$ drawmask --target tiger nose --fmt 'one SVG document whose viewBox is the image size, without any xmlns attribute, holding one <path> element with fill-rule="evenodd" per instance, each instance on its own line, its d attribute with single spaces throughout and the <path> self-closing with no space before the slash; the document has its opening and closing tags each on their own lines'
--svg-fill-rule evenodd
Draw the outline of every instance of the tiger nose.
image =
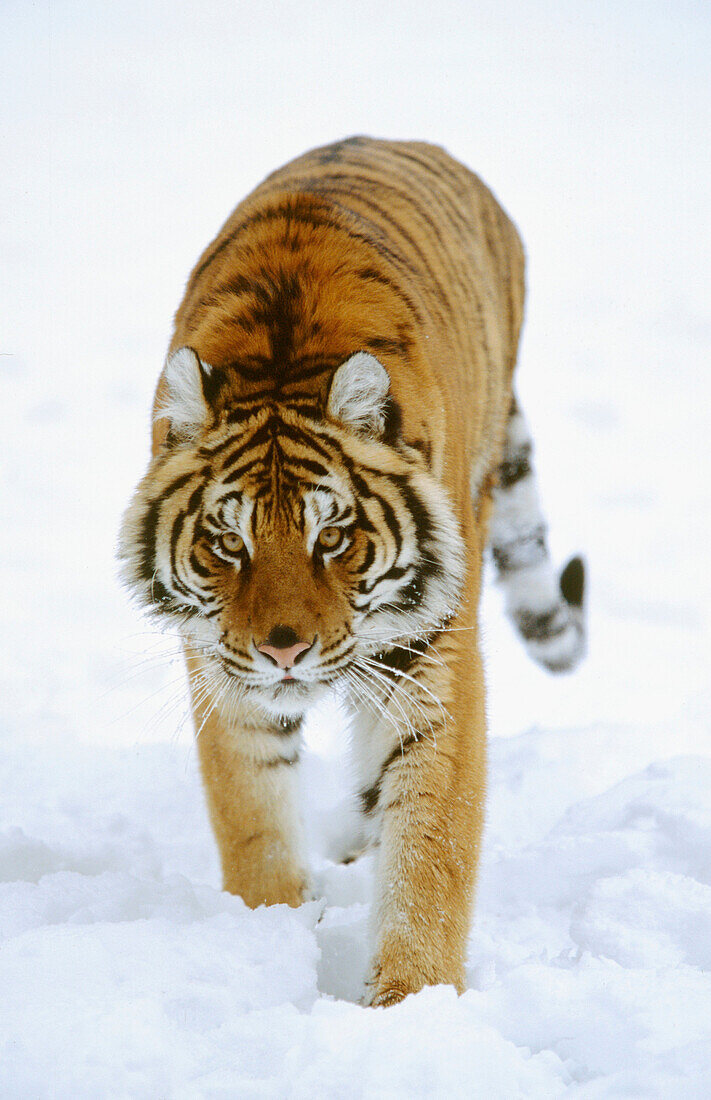
<svg viewBox="0 0 711 1100">
<path fill-rule="evenodd" d="M 296 662 L 299 656 L 311 648 L 312 644 L 299 640 L 295 631 L 291 628 L 283 626 L 275 626 L 263 643 L 257 645 L 257 649 L 271 659 L 282 669 L 291 668 Z"/>
</svg>

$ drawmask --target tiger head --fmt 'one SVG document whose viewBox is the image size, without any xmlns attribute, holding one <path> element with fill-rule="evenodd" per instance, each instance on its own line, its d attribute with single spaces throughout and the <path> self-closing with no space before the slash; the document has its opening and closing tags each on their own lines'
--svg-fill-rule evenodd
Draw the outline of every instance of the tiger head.
<svg viewBox="0 0 711 1100">
<path fill-rule="evenodd" d="M 420 642 L 443 625 L 457 608 L 463 577 L 462 537 L 451 505 L 420 451 L 407 445 L 387 424 L 393 405 L 388 374 L 377 358 L 357 351 L 334 372 L 324 411 L 297 401 L 237 402 L 215 413 L 211 369 L 188 347 L 171 354 L 164 375 L 167 398 L 158 415 L 171 425 L 167 437 L 137 489 L 124 517 L 120 538 L 123 578 L 144 608 L 175 628 L 201 654 L 227 695 L 248 697 L 274 719 L 295 719 L 322 690 L 342 678 L 357 677 L 358 663 Z"/>
</svg>

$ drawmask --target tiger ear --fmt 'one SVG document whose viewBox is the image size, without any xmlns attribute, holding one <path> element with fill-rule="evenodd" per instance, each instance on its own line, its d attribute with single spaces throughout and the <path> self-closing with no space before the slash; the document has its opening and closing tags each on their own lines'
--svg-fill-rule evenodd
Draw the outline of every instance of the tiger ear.
<svg viewBox="0 0 711 1100">
<path fill-rule="evenodd" d="M 378 437 L 384 435 L 390 402 L 389 396 L 390 380 L 386 370 L 376 357 L 363 351 L 354 354 L 336 370 L 330 388 L 327 407 L 328 416 L 361 433 Z"/>
<path fill-rule="evenodd" d="M 206 426 L 210 418 L 210 408 L 207 398 L 214 388 L 213 368 L 201 361 L 194 349 L 185 345 L 173 352 L 167 359 L 164 372 L 165 393 L 156 410 L 156 420 L 167 419 L 170 424 L 168 439 L 184 442 L 195 440 Z"/>
</svg>

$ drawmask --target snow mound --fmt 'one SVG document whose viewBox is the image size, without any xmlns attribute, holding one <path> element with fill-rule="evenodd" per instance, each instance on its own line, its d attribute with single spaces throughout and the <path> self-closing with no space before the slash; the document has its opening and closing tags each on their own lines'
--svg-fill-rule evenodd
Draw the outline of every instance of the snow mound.
<svg viewBox="0 0 711 1100">
<path fill-rule="evenodd" d="M 328 805 L 339 818 L 346 777 L 323 713 L 314 722 L 320 755 L 307 754 L 305 779 L 315 880 L 322 898 L 294 910 L 281 906 L 253 911 L 217 888 L 213 846 L 203 807 L 194 757 L 181 747 L 156 744 L 133 750 L 66 749 L 74 769 L 46 768 L 42 787 L 32 757 L 6 752 L 5 765 L 21 779 L 32 772 L 38 805 L 9 809 L 20 825 L 5 824 L 0 833 L 0 1048 L 4 1096 L 44 1095 L 49 1081 L 57 1098 L 285 1096 L 301 1097 L 480 1096 L 486 1098 L 637 1095 L 703 1097 L 709 1084 L 711 896 L 708 857 L 711 762 L 704 758 L 670 758 L 575 802 L 573 775 L 584 776 L 597 750 L 587 731 L 536 731 L 493 745 L 491 812 L 469 957 L 469 990 L 459 999 L 446 987 L 425 990 L 390 1010 L 360 1008 L 367 962 L 372 859 L 368 853 L 347 866 L 332 860 L 334 834 L 309 807 Z M 564 737 L 570 786 L 556 788 L 559 817 L 547 828 L 547 788 L 541 782 L 527 823 L 498 815 L 523 781 L 535 783 L 550 768 L 551 748 Z M 101 788 L 101 810 L 90 825 L 96 789 Z M 136 808 L 130 819 L 120 812 L 129 800 Z"/>
</svg>

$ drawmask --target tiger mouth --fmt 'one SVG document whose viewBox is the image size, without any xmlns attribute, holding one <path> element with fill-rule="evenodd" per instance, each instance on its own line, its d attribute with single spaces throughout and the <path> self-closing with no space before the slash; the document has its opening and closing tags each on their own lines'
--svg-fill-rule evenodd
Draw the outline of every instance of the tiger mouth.
<svg viewBox="0 0 711 1100">
<path fill-rule="evenodd" d="M 248 690 L 260 696 L 267 697 L 273 700 L 292 700 L 301 699 L 306 700 L 324 686 L 324 682 L 318 679 L 305 680 L 294 676 L 288 675 L 276 681 L 259 682 L 252 681 L 245 684 Z"/>
<path fill-rule="evenodd" d="M 285 676 L 281 680 L 270 686 L 272 691 L 276 693 L 306 693 L 316 685 L 302 681 L 290 676 Z"/>
<path fill-rule="evenodd" d="M 291 678 L 253 688 L 255 701 L 273 715 L 279 715 L 292 718 L 303 714 L 322 694 L 324 690 L 328 688 L 328 684 L 318 680 L 311 680 L 307 681 Z"/>
</svg>

